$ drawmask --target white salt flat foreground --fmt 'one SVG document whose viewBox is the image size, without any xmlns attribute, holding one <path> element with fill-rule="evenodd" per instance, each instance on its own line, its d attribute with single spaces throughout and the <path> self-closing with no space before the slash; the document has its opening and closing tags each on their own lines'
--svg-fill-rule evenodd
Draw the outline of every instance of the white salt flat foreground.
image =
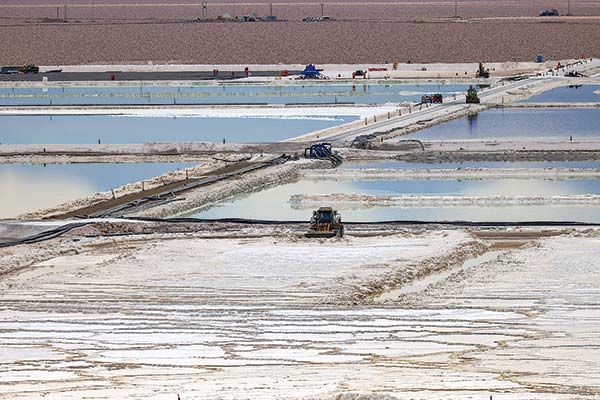
<svg viewBox="0 0 600 400">
<path fill-rule="evenodd" d="M 348 116 L 353 116 L 361 118 L 371 118 L 375 115 L 397 112 L 398 107 L 393 105 L 364 106 L 360 105 L 356 106 L 285 107 L 279 106 L 238 106 L 218 107 L 201 105 L 192 107 L 161 107 L 139 108 L 112 106 L 104 108 L 96 107 L 63 108 L 51 109 L 46 107 L 28 108 L 0 107 L 0 115 L 104 115 L 126 117 L 153 117 L 162 118 L 169 117 L 186 118 L 256 118 L 279 119 L 302 119 L 335 120 L 335 117 Z"/>
<path fill-rule="evenodd" d="M 455 275 L 412 297 L 378 303 L 354 295 L 368 292 L 379 283 L 425 267 L 434 259 L 456 256 L 477 244 L 469 234 L 458 230 L 421 232 L 318 242 L 292 237 L 201 239 L 192 235 L 156 235 L 127 238 L 82 239 L 72 254 L 40 262 L 33 267 L 0 278 L 0 399 L 111 399 L 176 399 L 179 392 L 182 399 L 264 399 L 333 398 L 343 392 L 413 399 L 525 399 L 591 399 L 600 397 L 600 313 L 598 309 L 600 289 L 600 242 L 596 233 L 543 239 L 526 249 L 505 250 L 498 258 Z"/>
</svg>

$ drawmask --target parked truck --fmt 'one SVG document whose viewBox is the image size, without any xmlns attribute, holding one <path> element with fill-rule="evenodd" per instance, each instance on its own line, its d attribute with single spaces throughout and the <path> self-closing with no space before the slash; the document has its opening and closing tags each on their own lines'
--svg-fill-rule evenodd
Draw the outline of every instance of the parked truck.
<svg viewBox="0 0 600 400">
<path fill-rule="evenodd" d="M 15 66 L 5 66 L 1 67 L 0 72 L 2 74 L 28 74 L 32 73 L 35 74 L 39 73 L 39 67 L 33 64 L 27 64 L 29 65 Z"/>
</svg>

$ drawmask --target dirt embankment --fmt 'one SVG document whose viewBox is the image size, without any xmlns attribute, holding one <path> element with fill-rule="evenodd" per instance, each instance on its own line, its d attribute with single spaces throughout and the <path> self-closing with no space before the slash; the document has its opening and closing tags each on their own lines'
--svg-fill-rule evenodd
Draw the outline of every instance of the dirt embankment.
<svg viewBox="0 0 600 400">
<path fill-rule="evenodd" d="M 183 198 L 179 201 L 157 206 L 131 214 L 130 216 L 162 218 L 184 215 L 194 210 L 202 209 L 216 202 L 224 200 L 241 194 L 259 191 L 271 186 L 278 185 L 294 179 L 298 176 L 298 171 L 304 164 L 290 163 L 280 165 L 274 166 L 248 173 L 209 185 L 188 191 L 183 194 Z"/>
<path fill-rule="evenodd" d="M 506 162 L 529 161 L 595 161 L 600 160 L 600 151 L 587 151 L 583 150 L 579 151 L 559 150 L 555 151 L 533 150 L 511 150 L 509 151 L 432 151 L 405 153 L 396 155 L 396 159 L 409 162 L 439 163 L 450 162 L 473 161 L 499 161 Z"/>
<path fill-rule="evenodd" d="M 375 298 L 383 293 L 434 273 L 438 273 L 461 263 L 468 259 L 473 258 L 483 253 L 488 247 L 485 243 L 478 240 L 473 240 L 464 243 L 458 246 L 453 250 L 446 254 L 439 256 L 429 257 L 422 261 L 405 265 L 399 263 L 398 267 L 394 269 L 381 278 L 365 283 L 358 287 L 354 287 L 350 294 L 344 296 L 336 301 L 343 304 L 348 303 L 354 304 L 361 303 L 370 303 L 375 302 Z"/>
<path fill-rule="evenodd" d="M 166 173 L 160 176 L 132 183 L 116 188 L 111 191 L 97 193 L 81 198 L 72 200 L 53 207 L 19 215 L 16 219 L 27 220 L 49 218 L 56 216 L 65 214 L 82 208 L 89 207 L 100 202 L 142 191 L 160 187 L 173 182 L 185 180 L 186 176 L 192 178 L 204 176 L 212 171 L 225 165 L 226 163 L 221 161 L 211 160 L 211 161 L 192 167 Z"/>
</svg>

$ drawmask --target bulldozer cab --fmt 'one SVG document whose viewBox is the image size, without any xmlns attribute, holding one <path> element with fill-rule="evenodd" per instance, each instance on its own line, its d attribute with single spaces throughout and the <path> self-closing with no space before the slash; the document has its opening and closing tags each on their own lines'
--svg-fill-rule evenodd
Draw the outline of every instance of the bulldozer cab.
<svg viewBox="0 0 600 400">
<path fill-rule="evenodd" d="M 341 214 L 329 207 L 322 207 L 315 211 L 314 211 L 311 218 L 309 231 L 305 235 L 306 237 L 313 238 L 318 237 L 316 238 L 342 237 L 344 230 L 341 220 Z"/>
<path fill-rule="evenodd" d="M 313 215 L 310 221 L 314 223 L 325 224 L 332 224 L 335 219 L 340 220 L 339 216 L 332 208 L 328 207 L 323 207 L 318 210 L 313 212 Z"/>
</svg>

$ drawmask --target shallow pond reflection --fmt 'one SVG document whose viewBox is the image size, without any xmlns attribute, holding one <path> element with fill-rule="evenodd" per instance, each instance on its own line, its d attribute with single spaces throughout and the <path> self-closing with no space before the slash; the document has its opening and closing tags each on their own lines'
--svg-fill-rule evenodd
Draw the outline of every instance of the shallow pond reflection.
<svg viewBox="0 0 600 400">
<path fill-rule="evenodd" d="M 160 175 L 170 171 L 195 165 L 195 163 L 126 163 L 118 164 L 96 163 L 83 164 L 0 164 L 0 185 L 3 189 L 0 199 L 0 218 L 10 218 L 22 213 L 56 205 L 69 200 L 118 187 L 125 184 Z"/>
</svg>

